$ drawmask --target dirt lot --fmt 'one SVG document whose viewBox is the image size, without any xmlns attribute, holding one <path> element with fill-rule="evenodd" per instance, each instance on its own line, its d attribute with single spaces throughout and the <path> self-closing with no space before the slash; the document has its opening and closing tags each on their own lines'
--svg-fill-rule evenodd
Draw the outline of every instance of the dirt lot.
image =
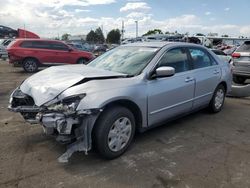
<svg viewBox="0 0 250 188">
<path fill-rule="evenodd" d="M 29 76 L 19 68 L 14 68 L 7 64 L 7 62 L 0 61 L 0 187 L 88 187 L 103 187 L 107 188 L 126 187 L 158 188 L 163 187 L 168 188 L 172 187 L 189 188 L 217 188 L 240 187 L 238 188 L 250 187 L 250 98 L 244 99 L 227 98 L 223 111 L 219 114 L 211 115 L 204 110 L 158 128 L 152 130 L 142 134 L 137 135 L 132 147 L 121 157 L 112 161 L 106 161 L 100 158 L 94 151 L 85 156 L 84 153 L 75 153 L 68 164 L 58 164 L 57 159 L 65 150 L 65 146 L 56 143 L 53 138 L 45 136 L 40 126 L 31 126 L 24 121 L 19 114 L 8 112 L 7 108 L 9 95 L 12 90 L 25 78 Z"/>
</svg>

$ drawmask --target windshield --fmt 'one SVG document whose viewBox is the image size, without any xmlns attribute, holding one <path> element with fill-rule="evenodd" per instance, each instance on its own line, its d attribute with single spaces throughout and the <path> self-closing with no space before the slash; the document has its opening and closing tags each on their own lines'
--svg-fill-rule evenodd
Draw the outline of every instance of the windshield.
<svg viewBox="0 0 250 188">
<path fill-rule="evenodd" d="M 145 47 L 126 47 L 122 46 L 124 47 L 119 47 L 109 51 L 98 57 L 88 64 L 88 66 L 99 68 L 106 70 L 122 73 L 134 76 L 135 75 L 139 74 L 146 66 L 150 60 L 151 60 L 158 49 L 159 48 Z"/>
</svg>

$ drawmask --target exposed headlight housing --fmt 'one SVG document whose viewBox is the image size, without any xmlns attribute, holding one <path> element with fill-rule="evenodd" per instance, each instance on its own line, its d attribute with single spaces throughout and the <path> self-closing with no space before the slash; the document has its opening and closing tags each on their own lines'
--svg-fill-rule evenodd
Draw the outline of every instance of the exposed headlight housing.
<svg viewBox="0 0 250 188">
<path fill-rule="evenodd" d="M 54 104 L 49 105 L 47 108 L 47 109 L 51 111 L 62 112 L 67 114 L 71 114 L 75 113 L 77 107 L 81 100 L 82 99 L 87 95 L 85 94 L 81 94 L 79 95 L 75 95 L 67 97 L 58 102 Z"/>
</svg>

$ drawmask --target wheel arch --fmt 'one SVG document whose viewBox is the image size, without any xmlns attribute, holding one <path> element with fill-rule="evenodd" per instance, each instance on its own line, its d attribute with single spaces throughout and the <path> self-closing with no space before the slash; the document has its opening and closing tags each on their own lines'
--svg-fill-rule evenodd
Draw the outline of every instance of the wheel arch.
<svg viewBox="0 0 250 188">
<path fill-rule="evenodd" d="M 39 66 L 41 64 L 38 58 L 32 56 L 28 56 L 24 58 L 23 57 L 22 63 L 22 65 L 24 61 L 28 59 L 35 59 L 37 62 Z"/>
<path fill-rule="evenodd" d="M 134 116 L 136 124 L 136 128 L 137 132 L 142 126 L 142 124 L 143 118 L 142 113 L 138 105 L 134 102 L 130 100 L 126 99 L 121 99 L 113 101 L 112 101 L 104 105 L 106 106 L 103 107 L 103 111 L 104 111 L 109 108 L 111 108 L 117 106 L 121 106 L 125 107 L 129 110 L 131 111 Z M 101 115 L 100 113 L 100 115 L 97 120 L 98 120 Z"/>
<path fill-rule="evenodd" d="M 227 83 L 224 81 L 223 81 L 219 83 L 217 87 L 220 85 L 224 86 L 225 90 L 225 92 L 226 94 L 228 90 Z"/>
</svg>

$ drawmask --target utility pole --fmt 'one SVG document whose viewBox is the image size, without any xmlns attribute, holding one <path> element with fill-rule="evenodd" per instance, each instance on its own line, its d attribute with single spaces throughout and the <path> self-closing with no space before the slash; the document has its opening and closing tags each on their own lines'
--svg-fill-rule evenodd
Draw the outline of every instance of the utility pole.
<svg viewBox="0 0 250 188">
<path fill-rule="evenodd" d="M 125 33 L 124 26 L 124 21 L 122 21 L 122 25 L 121 36 L 121 41 L 123 41 L 124 37 L 124 31 Z"/>
<path fill-rule="evenodd" d="M 138 38 L 138 20 L 135 21 L 136 25 L 136 38 Z"/>
<path fill-rule="evenodd" d="M 25 23 L 24 26 L 24 38 L 26 38 L 26 32 Z"/>
</svg>

